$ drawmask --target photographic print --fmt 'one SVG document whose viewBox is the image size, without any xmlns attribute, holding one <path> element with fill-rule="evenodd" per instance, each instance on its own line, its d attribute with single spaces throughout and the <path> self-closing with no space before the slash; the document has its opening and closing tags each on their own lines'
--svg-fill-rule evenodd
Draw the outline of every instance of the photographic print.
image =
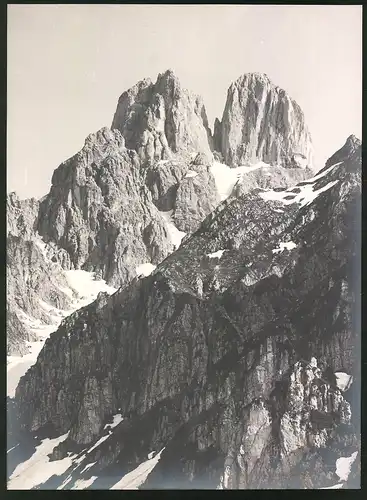
<svg viewBox="0 0 367 500">
<path fill-rule="evenodd" d="M 87 5 L 8 5 L 7 14 L 7 425 L 7 489 L 12 490 L 163 490 L 360 489 L 361 296 L 362 5 Z"/>
</svg>

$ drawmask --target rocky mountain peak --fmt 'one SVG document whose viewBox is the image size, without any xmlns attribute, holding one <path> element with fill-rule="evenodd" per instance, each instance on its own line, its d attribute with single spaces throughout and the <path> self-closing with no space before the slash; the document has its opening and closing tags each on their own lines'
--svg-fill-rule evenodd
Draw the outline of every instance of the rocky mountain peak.
<svg viewBox="0 0 367 500">
<path fill-rule="evenodd" d="M 168 69 L 162 73 L 159 73 L 157 79 L 157 83 L 162 81 L 167 82 L 171 82 L 179 86 L 180 86 L 180 82 L 178 78 L 172 69 Z"/>
<path fill-rule="evenodd" d="M 235 167 L 261 161 L 270 164 L 290 168 L 304 168 L 312 166 L 313 149 L 310 134 L 306 125 L 303 113 L 298 104 L 282 89 L 273 84 L 266 74 L 258 73 L 249 73 L 241 76 L 228 88 L 227 99 L 221 123 L 216 122 L 214 143 L 216 147 L 223 156 L 226 164 Z"/>
<path fill-rule="evenodd" d="M 39 206 L 39 201 L 33 198 L 22 200 L 19 198 L 16 192 L 12 192 L 7 195 L 7 233 L 11 233 L 16 236 L 20 235 L 25 238 L 29 238 L 33 233 Z"/>
<path fill-rule="evenodd" d="M 201 98 L 183 88 L 171 69 L 159 75 L 154 84 L 148 79 L 142 81 L 121 95 L 114 117 L 111 128 L 119 130 L 125 139 L 127 148 L 135 150 L 143 161 L 154 161 L 168 159 L 177 154 L 185 158 L 196 152 L 202 152 L 211 156 L 211 145 L 212 139 L 205 109 Z"/>
<path fill-rule="evenodd" d="M 234 87 L 240 87 L 245 85 L 249 85 L 253 84 L 257 82 L 263 84 L 272 84 L 267 74 L 259 72 L 249 72 L 251 73 L 246 73 L 240 76 L 236 81 L 232 83 L 229 89 L 229 91 Z"/>
<path fill-rule="evenodd" d="M 350 149 L 350 151 L 354 151 L 359 147 L 362 145 L 361 140 L 357 138 L 354 134 L 353 134 L 349 136 L 346 141 L 346 147 Z"/>
<path fill-rule="evenodd" d="M 360 149 L 362 144 L 360 140 L 354 135 L 350 135 L 343 146 L 327 160 L 324 169 L 321 170 L 321 172 L 330 167 L 331 165 L 345 161 L 359 155 L 360 157 Z"/>
</svg>

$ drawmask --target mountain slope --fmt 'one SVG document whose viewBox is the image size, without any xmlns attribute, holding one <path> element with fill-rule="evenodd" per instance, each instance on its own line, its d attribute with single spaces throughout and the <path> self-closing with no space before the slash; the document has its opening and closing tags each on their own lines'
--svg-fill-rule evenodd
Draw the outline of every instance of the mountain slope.
<svg viewBox="0 0 367 500">
<path fill-rule="evenodd" d="M 49 480 L 58 487 L 69 475 L 68 488 L 79 478 L 98 477 L 92 487 L 111 487 L 118 473 L 122 476 L 136 467 L 153 450 L 163 450 L 159 461 L 147 479 L 146 487 L 198 487 L 203 486 L 227 488 L 296 487 L 326 487 L 339 480 L 328 469 L 342 447 L 351 454 L 358 450 L 358 434 L 354 422 L 360 418 L 358 404 L 360 377 L 358 338 L 358 276 L 361 145 L 349 138 L 347 144 L 332 157 L 333 163 L 313 178 L 285 191 L 257 191 L 224 201 L 180 247 L 163 261 L 148 278 L 133 281 L 111 297 L 101 295 L 97 301 L 66 318 L 46 342 L 35 364 L 20 381 L 14 402 L 22 434 L 68 436 L 52 453 L 53 460 L 63 460 L 69 450 L 77 457 L 64 475 Z M 311 457 L 318 461 L 319 476 L 310 478 L 295 472 Z M 354 376 L 352 386 L 344 393 L 339 389 L 335 371 Z M 124 419 L 108 432 L 106 425 L 118 413 Z M 85 477 L 80 470 L 93 462 Z"/>
</svg>

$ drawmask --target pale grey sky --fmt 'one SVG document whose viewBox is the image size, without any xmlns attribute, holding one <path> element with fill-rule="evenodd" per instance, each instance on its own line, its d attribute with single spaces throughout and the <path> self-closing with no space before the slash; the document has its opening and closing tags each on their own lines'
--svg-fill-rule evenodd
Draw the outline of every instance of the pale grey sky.
<svg viewBox="0 0 367 500">
<path fill-rule="evenodd" d="M 157 74 L 169 68 L 173 69 L 183 86 L 203 96 L 211 126 L 216 116 L 221 117 L 229 85 L 242 74 L 255 71 L 266 73 L 273 82 L 286 90 L 302 107 L 311 133 L 319 166 L 340 147 L 352 132 L 361 138 L 362 108 L 362 10 L 361 6 L 173 5 L 10 5 L 8 9 L 8 112 L 7 169 L 8 191 L 16 190 L 21 197 L 42 196 L 48 192 L 53 171 L 58 165 L 79 150 L 88 134 L 111 124 L 118 98 L 121 93 L 146 76 L 156 80 Z"/>
</svg>

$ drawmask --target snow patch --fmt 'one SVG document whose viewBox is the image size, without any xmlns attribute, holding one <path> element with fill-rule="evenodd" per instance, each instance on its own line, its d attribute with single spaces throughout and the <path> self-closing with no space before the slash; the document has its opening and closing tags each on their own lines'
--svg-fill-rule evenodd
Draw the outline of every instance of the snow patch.
<svg viewBox="0 0 367 500">
<path fill-rule="evenodd" d="M 335 375 L 337 380 L 336 382 L 339 389 L 344 392 L 345 391 L 349 389 L 353 381 L 353 377 L 343 372 L 335 372 Z"/>
<path fill-rule="evenodd" d="M 79 293 L 79 298 L 74 298 L 70 309 L 66 311 L 55 308 L 49 305 L 45 301 L 40 301 L 41 306 L 49 313 L 51 325 L 45 325 L 40 321 L 30 317 L 22 311 L 19 311 L 19 316 L 21 320 L 36 336 L 38 340 L 27 343 L 29 351 L 28 354 L 21 356 L 7 356 L 7 395 L 12 398 L 15 396 L 15 391 L 21 377 L 27 372 L 30 367 L 34 365 L 46 339 L 57 329 L 62 319 L 77 310 L 87 305 L 95 300 L 99 292 L 115 293 L 118 290 L 110 286 L 103 280 L 95 280 L 95 273 L 78 270 L 71 270 L 64 273 L 71 288 L 60 288 L 63 292 L 68 294 L 72 298 L 74 297 L 72 289 Z"/>
<path fill-rule="evenodd" d="M 9 453 L 13 450 L 19 446 L 19 442 L 18 444 L 14 446 L 8 450 L 7 449 L 7 453 Z"/>
<path fill-rule="evenodd" d="M 86 465 L 80 472 L 81 475 L 82 473 L 87 471 L 89 469 L 98 462 L 96 461 L 94 462 L 93 462 L 89 464 Z"/>
<path fill-rule="evenodd" d="M 65 441 L 69 433 L 67 433 L 57 438 L 51 439 L 44 439 L 30 458 L 16 467 L 10 477 L 7 485 L 8 489 L 14 489 L 29 490 L 36 486 L 46 482 L 52 475 L 62 475 L 72 464 L 73 455 L 60 460 L 50 462 L 50 460 L 48 456 L 58 444 Z"/>
<path fill-rule="evenodd" d="M 164 449 L 164 447 L 158 454 L 139 465 L 137 468 L 123 476 L 117 483 L 110 488 L 111 490 L 118 489 L 137 489 L 142 484 L 143 484 L 149 474 L 154 468 L 158 462 L 162 453 Z"/>
<path fill-rule="evenodd" d="M 263 162 L 259 162 L 255 164 L 247 166 L 243 166 L 232 168 L 225 164 L 218 162 L 213 162 L 210 168 L 212 173 L 214 177 L 216 186 L 221 199 L 221 201 L 225 200 L 231 193 L 237 181 L 241 179 L 248 173 L 263 167 L 269 167 L 271 166 Z"/>
<path fill-rule="evenodd" d="M 87 479 L 83 479 L 77 480 L 71 490 L 78 490 L 85 489 L 92 485 L 94 482 L 98 477 L 96 476 L 91 476 L 91 477 Z"/>
<path fill-rule="evenodd" d="M 317 359 L 314 357 L 312 357 L 310 361 L 310 363 L 309 363 L 312 368 L 317 368 Z"/>
<path fill-rule="evenodd" d="M 166 222 L 168 227 L 169 237 L 170 235 L 171 240 L 175 247 L 175 249 L 179 248 L 180 245 L 182 240 L 186 235 L 186 233 L 178 230 L 174 223 L 173 224 L 172 218 L 173 210 L 165 212 L 161 211 L 159 212 Z"/>
<path fill-rule="evenodd" d="M 219 259 L 221 258 L 223 254 L 226 250 L 219 250 L 213 253 L 208 254 L 206 255 L 210 258 L 219 258 Z"/>
<path fill-rule="evenodd" d="M 113 422 L 104 426 L 104 430 L 107 429 L 111 429 L 115 427 L 120 424 L 123 420 L 123 418 L 121 414 L 117 414 L 113 416 Z"/>
<path fill-rule="evenodd" d="M 110 434 L 108 434 L 103 436 L 88 450 L 87 454 L 88 453 L 89 454 L 90 453 L 101 444 L 110 437 Z"/>
<path fill-rule="evenodd" d="M 339 162 L 329 167 L 323 172 L 314 176 L 315 177 L 310 178 L 303 182 L 312 183 L 313 183 L 317 181 L 325 176 L 332 170 L 337 166 L 341 165 L 344 162 Z"/>
<path fill-rule="evenodd" d="M 184 178 L 193 178 L 197 176 L 198 174 L 199 173 L 191 170 L 189 170 L 185 176 Z"/>
<path fill-rule="evenodd" d="M 308 205 L 316 199 L 321 193 L 326 191 L 335 185 L 335 184 L 340 181 L 336 180 L 328 183 L 327 185 L 315 191 L 313 189 L 314 185 L 312 183 L 302 186 L 297 186 L 301 189 L 300 193 L 292 195 L 289 192 L 285 191 L 280 192 L 272 190 L 260 192 L 259 196 L 266 201 L 279 201 L 285 205 L 289 205 L 297 203 L 302 207 Z M 289 196 L 293 197 L 290 199 L 284 199 Z"/>
<path fill-rule="evenodd" d="M 350 473 L 352 464 L 353 464 L 356 459 L 358 452 L 356 451 L 349 457 L 342 457 L 336 460 L 336 473 L 342 481 L 347 481 L 348 478 Z"/>
<path fill-rule="evenodd" d="M 97 296 L 101 292 L 106 292 L 110 294 L 115 293 L 117 289 L 110 286 L 106 284 L 105 280 L 95 280 L 95 273 L 82 270 L 72 270 L 70 271 L 63 271 L 71 288 L 75 290 L 81 297 L 85 299 L 89 299 L 88 303 L 92 302 Z"/>
<path fill-rule="evenodd" d="M 156 266 L 150 263 L 145 263 L 136 267 L 136 272 L 139 277 L 141 275 L 145 277 L 150 275 L 156 268 Z"/>
<path fill-rule="evenodd" d="M 279 243 L 279 247 L 272 250 L 273 255 L 274 254 L 283 252 L 285 249 L 290 250 L 291 250 L 297 247 L 297 246 L 294 242 L 290 241 L 291 242 L 281 242 Z"/>
</svg>

